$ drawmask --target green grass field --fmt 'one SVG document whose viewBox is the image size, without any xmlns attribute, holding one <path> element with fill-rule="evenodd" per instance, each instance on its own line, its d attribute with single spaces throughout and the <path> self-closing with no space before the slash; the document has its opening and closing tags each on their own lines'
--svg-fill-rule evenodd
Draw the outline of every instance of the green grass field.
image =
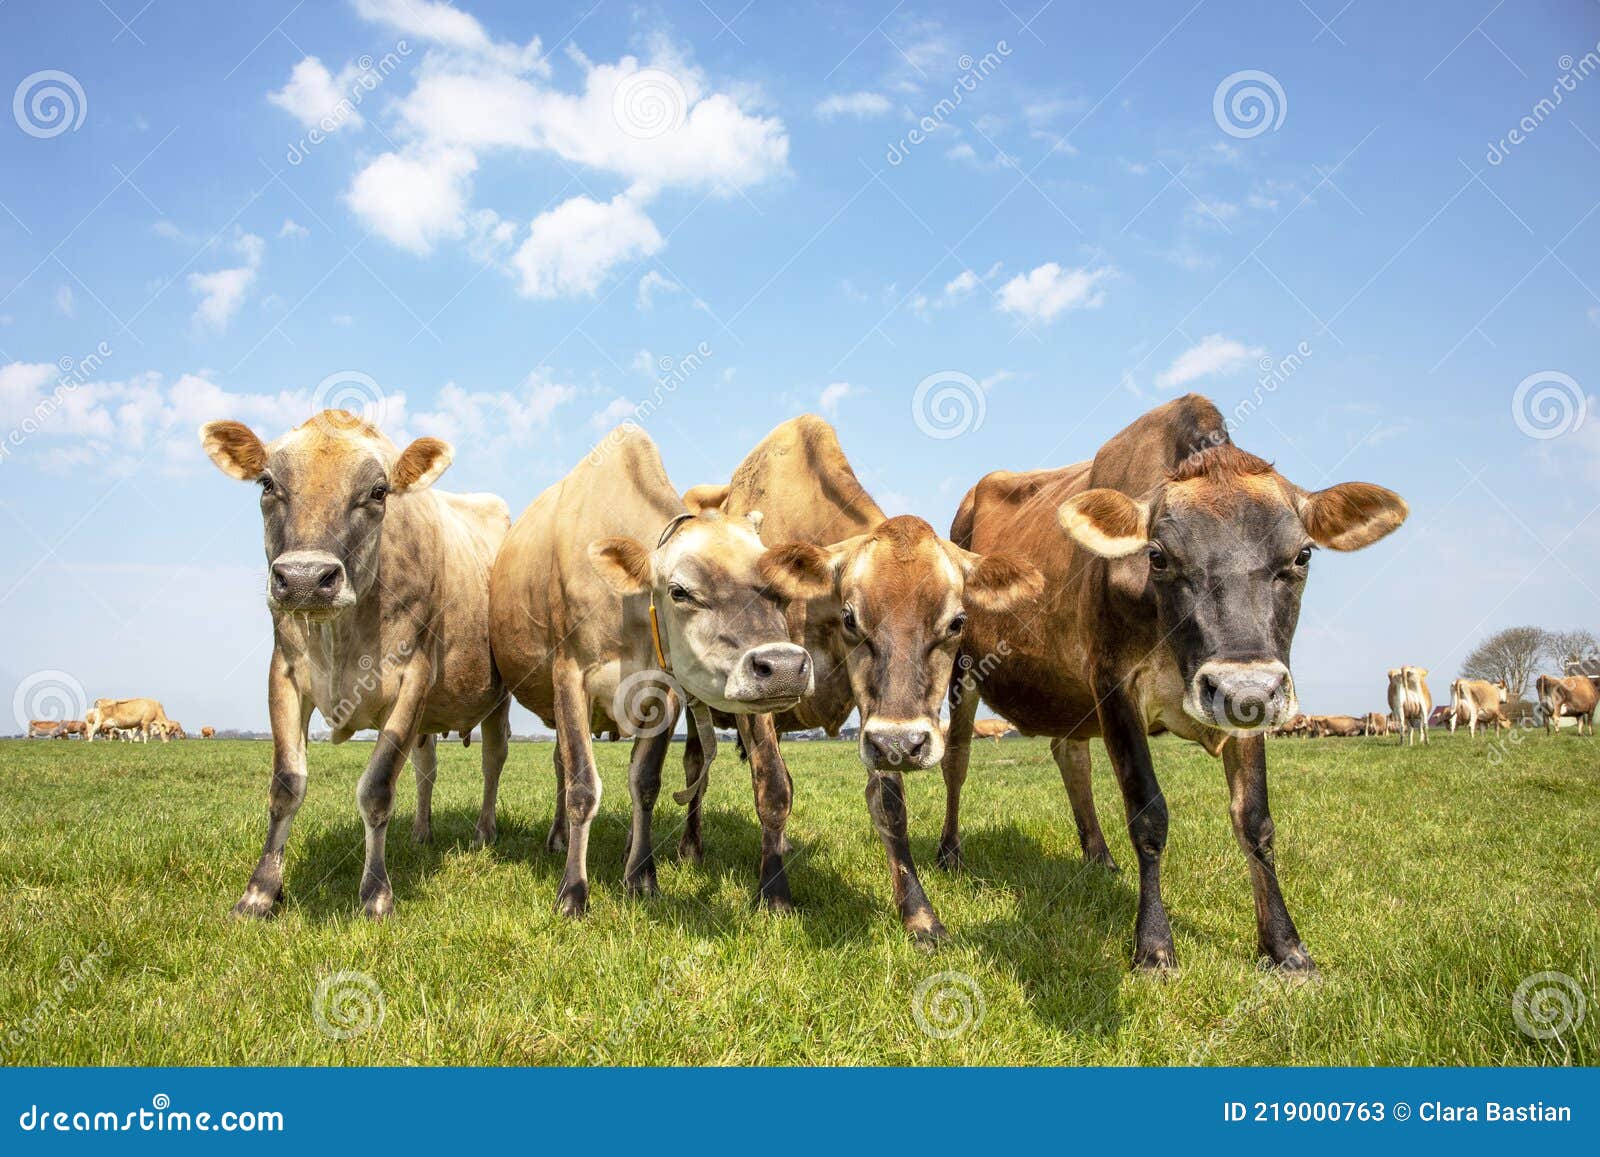
<svg viewBox="0 0 1600 1157">
<path fill-rule="evenodd" d="M 657 815 L 661 897 L 629 901 L 620 890 L 627 799 L 624 744 L 598 744 L 606 792 L 590 849 L 594 896 L 588 920 L 570 923 L 552 912 L 561 860 L 542 851 L 553 799 L 549 744 L 514 744 L 502 788 L 497 846 L 470 848 L 479 790 L 478 749 L 442 744 L 433 846 L 411 844 L 412 780 L 405 776 L 388 852 L 399 913 L 383 926 L 362 921 L 357 900 L 362 833 L 352 797 L 367 745 L 313 746 L 310 790 L 290 840 L 282 914 L 259 925 L 229 919 L 263 839 L 269 744 L 193 741 L 145 747 L 46 741 L 0 743 L 0 1056 L 9 1064 L 1596 1064 L 1600 1044 L 1600 744 L 1537 732 L 1495 750 L 1460 736 L 1404 751 L 1391 740 L 1272 741 L 1269 750 L 1282 879 L 1291 910 L 1323 973 L 1319 982 L 1293 983 L 1257 967 L 1248 875 L 1229 828 L 1221 766 L 1190 745 L 1158 740 L 1157 761 L 1173 818 L 1164 882 L 1182 968 L 1164 981 L 1129 972 L 1134 881 L 1082 865 L 1063 790 L 1043 740 L 978 743 L 965 796 L 967 873 L 950 877 L 932 866 L 944 796 L 937 771 L 910 777 L 914 855 L 952 940 L 932 952 L 911 944 L 893 911 L 883 852 L 868 823 L 854 748 L 838 742 L 787 746 L 796 787 L 790 875 L 799 913 L 775 919 L 752 906 L 758 841 L 747 772 L 725 744 L 710 786 L 704 866 L 679 865 L 674 854 L 682 812 L 664 791 Z M 1587 997 L 1587 1018 L 1550 1040 L 1519 1032 L 1512 995 L 1526 976 L 1564 972 Z M 1116 787 L 1095 743 L 1096 792 L 1115 856 L 1132 867 Z M 322 1021 L 350 1036 L 318 1028 L 318 984 L 335 992 Z M 338 973 L 366 974 L 380 998 Z M 928 1016 L 912 1007 L 926 981 Z M 666 779 L 680 782 L 676 747 Z"/>
</svg>

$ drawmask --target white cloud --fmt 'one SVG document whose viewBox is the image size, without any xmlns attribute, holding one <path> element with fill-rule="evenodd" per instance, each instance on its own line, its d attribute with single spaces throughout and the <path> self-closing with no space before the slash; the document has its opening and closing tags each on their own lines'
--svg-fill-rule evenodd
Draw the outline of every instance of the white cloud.
<svg viewBox="0 0 1600 1157">
<path fill-rule="evenodd" d="M 70 285 L 63 284 L 58 287 L 55 296 L 55 304 L 58 311 L 66 317 L 71 318 L 75 316 L 75 295 Z"/>
<path fill-rule="evenodd" d="M 309 229 L 290 218 L 286 218 L 277 235 L 282 238 L 302 239 L 310 235 Z"/>
<path fill-rule="evenodd" d="M 889 112 L 893 106 L 887 97 L 875 92 L 856 92 L 830 95 L 815 105 L 815 114 L 822 120 L 832 120 L 842 116 L 851 116 L 861 119 L 883 115 Z"/>
<path fill-rule="evenodd" d="M 642 311 L 648 311 L 652 308 L 654 294 L 659 292 L 672 293 L 682 291 L 682 285 L 654 270 L 649 270 L 640 278 L 637 291 L 637 306 Z"/>
<path fill-rule="evenodd" d="M 536 36 L 525 47 L 494 41 L 476 18 L 446 3 L 432 0 L 355 0 L 355 9 L 364 19 L 460 53 L 482 58 L 501 67 L 522 71 L 548 72 L 548 65 L 540 58 L 541 42 Z"/>
<path fill-rule="evenodd" d="M 840 381 L 829 385 L 822 390 L 819 401 L 819 407 L 823 413 L 830 417 L 837 417 L 839 405 L 846 397 L 852 396 L 855 392 L 853 388 L 849 383 Z"/>
<path fill-rule="evenodd" d="M 157 235 L 170 240 L 178 240 L 183 238 L 183 231 L 168 219 L 161 219 L 154 223 L 151 230 Z"/>
<path fill-rule="evenodd" d="M 361 70 L 354 65 L 347 65 L 335 78 L 317 57 L 307 56 L 294 66 L 288 81 L 282 89 L 268 93 L 268 101 L 288 112 L 305 128 L 318 127 L 329 134 L 347 127 L 358 129 L 364 126 L 364 120 L 354 106 L 350 94 Z"/>
<path fill-rule="evenodd" d="M 193 317 L 197 323 L 219 332 L 225 329 L 238 311 L 256 280 L 265 245 L 262 237 L 242 232 L 235 241 L 235 248 L 246 261 L 240 266 L 221 269 L 206 273 L 191 273 L 186 280 L 190 290 L 200 298 Z"/>
<path fill-rule="evenodd" d="M 510 260 L 520 277 L 519 291 L 529 297 L 593 295 L 610 271 L 620 263 L 656 253 L 664 243 L 656 226 L 625 193 L 608 202 L 597 202 L 585 196 L 574 197 L 535 218 L 528 237 Z"/>
<path fill-rule="evenodd" d="M 592 428 L 603 431 L 609 430 L 617 425 L 628 421 L 637 422 L 638 404 L 625 397 L 619 397 L 614 399 L 605 407 L 591 415 L 589 424 Z"/>
<path fill-rule="evenodd" d="M 1156 380 L 1159 387 L 1172 389 L 1202 378 L 1225 375 L 1236 371 L 1264 356 L 1266 352 L 1265 347 L 1247 347 L 1242 343 L 1219 334 L 1206 335 L 1197 345 L 1182 352 Z"/>
<path fill-rule="evenodd" d="M 471 445 L 490 455 L 515 445 L 522 445 L 547 427 L 556 409 L 577 397 L 576 387 L 555 381 L 548 371 L 541 369 L 531 373 L 516 391 L 467 391 L 451 381 L 441 389 L 434 410 L 416 413 L 409 423 L 416 433 L 439 437 L 458 445 Z"/>
<path fill-rule="evenodd" d="M 330 319 L 334 325 L 341 327 L 350 327 L 353 323 L 353 319 L 351 315 L 347 314 L 335 314 Z"/>
<path fill-rule="evenodd" d="M 945 285 L 943 294 L 948 298 L 952 298 L 964 296 L 976 288 L 980 282 L 976 274 L 969 270 L 965 270 Z"/>
<path fill-rule="evenodd" d="M 352 209 L 375 231 L 399 247 L 419 255 L 428 255 L 440 239 L 462 237 L 466 231 L 464 215 L 472 174 L 478 165 L 475 156 L 466 149 L 445 149 L 420 153 L 384 153 L 359 173 L 344 198 Z"/>
<path fill-rule="evenodd" d="M 1104 294 L 1100 284 L 1114 272 L 1108 267 L 1065 270 L 1054 261 L 1039 266 L 1028 273 L 1015 276 L 1000 289 L 1000 309 L 1031 321 L 1050 322 L 1062 313 L 1076 309 L 1096 308 L 1103 302 Z"/>
</svg>

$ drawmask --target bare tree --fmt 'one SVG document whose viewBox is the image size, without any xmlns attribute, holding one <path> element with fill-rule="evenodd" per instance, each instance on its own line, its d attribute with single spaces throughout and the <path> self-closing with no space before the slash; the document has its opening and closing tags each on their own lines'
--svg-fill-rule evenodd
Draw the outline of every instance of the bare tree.
<svg viewBox="0 0 1600 1157">
<path fill-rule="evenodd" d="M 1514 701 L 1522 698 L 1528 683 L 1539 667 L 1541 658 L 1550 651 L 1549 634 L 1542 629 L 1531 626 L 1502 629 L 1479 643 L 1462 664 L 1462 673 L 1468 677 L 1492 681 L 1503 680 L 1507 687 L 1509 698 Z"/>
<path fill-rule="evenodd" d="M 1581 629 L 1549 632 L 1547 636 L 1548 655 L 1555 663 L 1558 669 L 1565 673 L 1570 666 L 1595 658 L 1600 652 L 1600 642 L 1592 631 Z"/>
</svg>

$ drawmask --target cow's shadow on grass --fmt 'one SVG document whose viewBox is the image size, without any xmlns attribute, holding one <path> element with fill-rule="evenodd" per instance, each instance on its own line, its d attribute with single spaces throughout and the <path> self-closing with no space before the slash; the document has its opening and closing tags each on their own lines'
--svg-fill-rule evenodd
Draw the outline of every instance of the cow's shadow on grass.
<svg viewBox="0 0 1600 1157">
<path fill-rule="evenodd" d="M 923 874 L 938 905 L 937 894 L 953 886 L 1002 889 L 1014 898 L 1006 917 L 950 928 L 958 941 L 972 945 L 999 969 L 1018 978 L 1026 992 L 1029 1007 L 1043 1021 L 1071 1034 L 1104 1036 L 1116 1033 L 1121 1017 L 1119 995 L 1130 970 L 1138 895 L 1138 873 L 1127 863 L 1121 873 L 1079 857 L 1050 854 L 1036 838 L 1014 824 L 969 829 L 964 835 L 965 869 L 953 879 L 936 868 Z M 1211 935 L 1168 911 L 1179 940 L 1206 941 Z M 937 842 L 931 839 L 912 842 L 919 863 L 935 863 Z"/>
<path fill-rule="evenodd" d="M 627 898 L 623 883 L 629 812 L 605 809 L 591 826 L 588 861 L 591 903 L 616 901 L 634 904 L 651 919 L 700 937 L 728 936 L 758 905 L 758 867 L 761 831 L 751 809 L 705 807 L 702 820 L 704 860 L 699 866 L 680 863 L 678 855 L 684 812 L 665 795 L 656 807 L 653 840 L 660 894 Z M 471 853 L 524 868 L 530 885 L 506 897 L 507 905 L 536 905 L 541 920 L 552 908 L 565 868 L 565 853 L 545 850 L 551 815 L 498 813 L 496 842 L 486 849 L 473 848 L 477 808 L 435 806 L 432 842 L 418 845 L 411 838 L 412 812 L 398 810 L 390 825 L 385 857 L 401 920 L 407 902 L 418 898 L 450 857 Z M 354 818 L 297 831 L 288 848 L 285 899 L 313 923 L 359 917 L 359 891 L 364 857 L 364 827 Z M 817 943 L 839 943 L 841 928 L 863 939 L 887 905 L 887 878 L 882 901 L 866 893 L 800 846 L 788 858 L 790 879 L 799 908 L 795 917 Z"/>
</svg>

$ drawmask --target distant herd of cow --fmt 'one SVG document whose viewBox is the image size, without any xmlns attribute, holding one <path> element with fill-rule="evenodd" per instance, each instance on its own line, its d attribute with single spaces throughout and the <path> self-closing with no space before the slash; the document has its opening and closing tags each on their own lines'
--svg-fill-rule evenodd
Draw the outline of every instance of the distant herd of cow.
<svg viewBox="0 0 1600 1157">
<path fill-rule="evenodd" d="M 128 742 L 148 742 L 152 735 L 163 741 L 187 739 L 188 735 L 179 722 L 169 719 L 159 701 L 148 698 L 98 699 L 81 720 L 32 720 L 29 725 L 28 738 L 84 739 L 92 742 L 96 736 Z M 202 738 L 214 738 L 216 731 L 207 725 L 199 731 Z"/>
</svg>

